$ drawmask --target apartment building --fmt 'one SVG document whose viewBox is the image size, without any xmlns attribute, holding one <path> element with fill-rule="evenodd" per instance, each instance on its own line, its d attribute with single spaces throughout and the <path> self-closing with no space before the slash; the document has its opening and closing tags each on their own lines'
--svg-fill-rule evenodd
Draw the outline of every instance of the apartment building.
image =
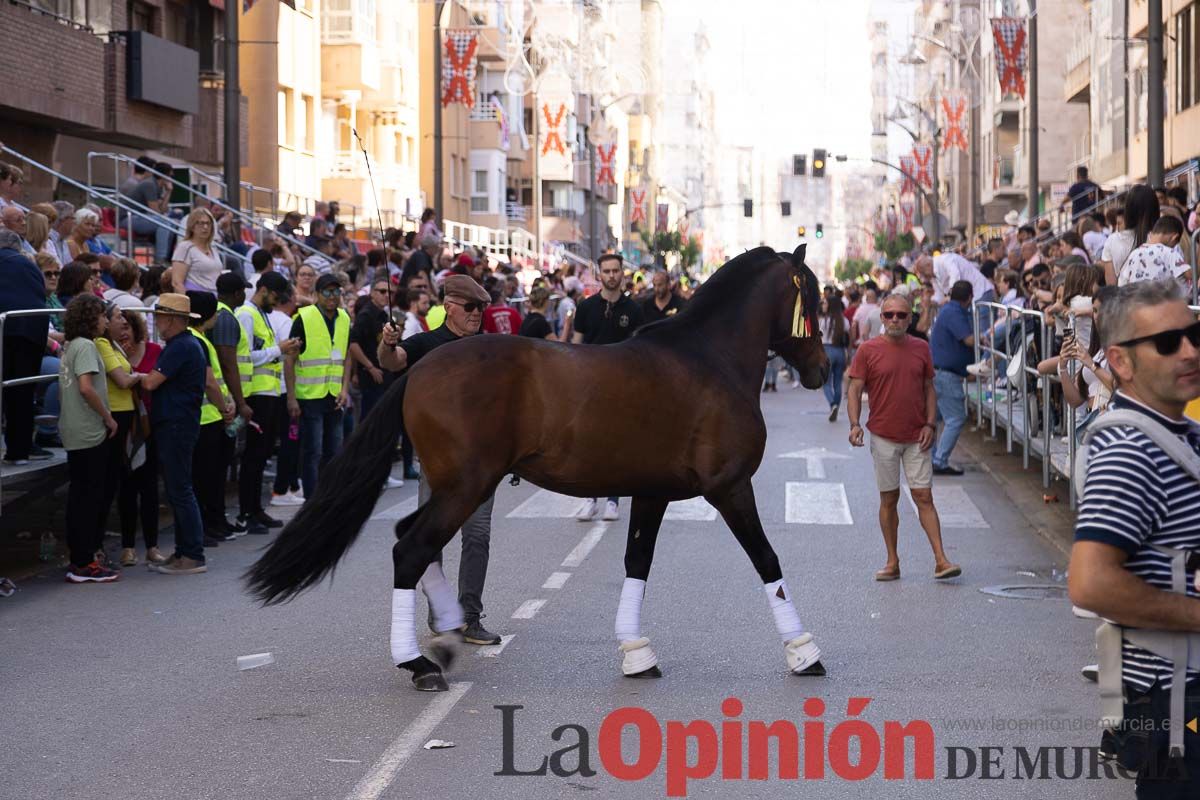
<svg viewBox="0 0 1200 800">
<path fill-rule="evenodd" d="M 11 91 L 0 92 L 0 141 L 76 180 L 87 179 L 87 151 L 111 151 L 129 155 L 151 152 L 218 168 L 223 150 L 223 61 L 220 49 L 214 46 L 214 33 L 223 28 L 223 11 L 209 3 L 177 3 L 166 0 L 88 0 L 45 0 L 35 3 L 0 3 L 0 25 L 7 43 L 0 57 L 0 66 L 13 80 Z M 48 197 L 59 190 L 50 174 L 32 170 L 25 189 L 28 197 Z"/>
</svg>

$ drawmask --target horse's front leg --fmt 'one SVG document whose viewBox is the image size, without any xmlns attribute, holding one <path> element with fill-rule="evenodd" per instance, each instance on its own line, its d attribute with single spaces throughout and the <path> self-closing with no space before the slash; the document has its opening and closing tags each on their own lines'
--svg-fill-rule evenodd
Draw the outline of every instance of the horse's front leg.
<svg viewBox="0 0 1200 800">
<path fill-rule="evenodd" d="M 639 678 L 661 677 L 657 658 L 649 646 L 649 639 L 641 635 L 640 618 L 646 583 L 652 562 L 655 544 L 668 501 L 660 498 L 634 497 L 632 502 L 625 560 L 626 577 L 623 584 L 616 617 L 615 631 L 622 657 L 622 671 L 625 676 Z"/>
<path fill-rule="evenodd" d="M 784 644 L 789 670 L 796 675 L 824 675 L 825 671 L 820 661 L 820 652 L 810 633 L 806 633 L 793 603 L 791 594 L 782 576 L 778 558 L 766 537 L 758 514 L 751 482 L 747 479 L 726 493 L 705 497 L 709 502 L 716 507 L 751 560 L 763 583 L 777 630 Z"/>
</svg>

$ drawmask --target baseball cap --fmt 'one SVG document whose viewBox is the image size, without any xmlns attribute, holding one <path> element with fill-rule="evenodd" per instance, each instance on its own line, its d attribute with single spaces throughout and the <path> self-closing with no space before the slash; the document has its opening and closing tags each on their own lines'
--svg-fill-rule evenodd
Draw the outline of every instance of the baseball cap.
<svg viewBox="0 0 1200 800">
<path fill-rule="evenodd" d="M 291 286 L 287 279 L 278 272 L 264 272 L 260 277 L 258 283 L 258 288 L 263 288 L 282 296 L 290 296 L 292 292 Z"/>
<path fill-rule="evenodd" d="M 317 280 L 315 287 L 315 291 L 320 292 L 324 289 L 332 286 L 341 289 L 341 284 L 339 280 L 334 274 L 327 273 L 320 276 Z"/>
<path fill-rule="evenodd" d="M 230 271 L 226 271 L 219 275 L 216 282 L 216 287 L 218 294 L 227 294 L 235 292 L 240 289 L 249 288 L 250 284 L 246 281 L 242 275 Z"/>
</svg>

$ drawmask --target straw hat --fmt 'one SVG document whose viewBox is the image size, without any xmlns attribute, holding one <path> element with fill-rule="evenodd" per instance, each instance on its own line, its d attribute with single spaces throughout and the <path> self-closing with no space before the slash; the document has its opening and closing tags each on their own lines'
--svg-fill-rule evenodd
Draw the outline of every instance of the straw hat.
<svg viewBox="0 0 1200 800">
<path fill-rule="evenodd" d="M 171 293 L 165 293 L 160 296 L 155 306 L 155 313 L 170 316 L 185 317 L 196 320 L 200 319 L 200 315 L 192 312 L 190 299 L 185 294 Z"/>
</svg>

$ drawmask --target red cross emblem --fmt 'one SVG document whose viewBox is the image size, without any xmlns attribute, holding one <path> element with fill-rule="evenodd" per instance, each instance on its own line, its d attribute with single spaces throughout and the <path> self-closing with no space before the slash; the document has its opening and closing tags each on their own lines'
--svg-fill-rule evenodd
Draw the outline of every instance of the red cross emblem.
<svg viewBox="0 0 1200 800">
<path fill-rule="evenodd" d="M 559 129 L 565 116 L 566 109 L 564 104 L 560 103 L 556 114 L 552 119 L 548 104 L 543 104 L 542 111 L 547 127 L 547 131 L 541 153 L 544 157 L 552 148 L 561 155 L 566 155 L 565 146 Z"/>
<path fill-rule="evenodd" d="M 598 158 L 597 184 L 606 184 L 615 185 L 616 181 L 613 167 L 614 163 L 617 144 L 614 142 L 607 147 L 607 153 L 604 145 L 597 145 L 596 149 Z"/>
<path fill-rule="evenodd" d="M 445 43 L 445 55 L 443 61 L 443 79 L 446 83 L 446 89 L 442 97 L 442 103 L 444 107 L 454 102 L 460 102 L 472 109 L 476 101 L 472 84 L 475 70 L 474 59 L 478 44 L 477 34 L 469 32 L 452 31 L 448 33 Z"/>
<path fill-rule="evenodd" d="M 644 224 L 647 220 L 646 215 L 645 201 L 646 197 L 646 190 L 631 190 L 630 194 L 632 207 L 631 214 L 631 224 L 640 222 Z"/>
</svg>

